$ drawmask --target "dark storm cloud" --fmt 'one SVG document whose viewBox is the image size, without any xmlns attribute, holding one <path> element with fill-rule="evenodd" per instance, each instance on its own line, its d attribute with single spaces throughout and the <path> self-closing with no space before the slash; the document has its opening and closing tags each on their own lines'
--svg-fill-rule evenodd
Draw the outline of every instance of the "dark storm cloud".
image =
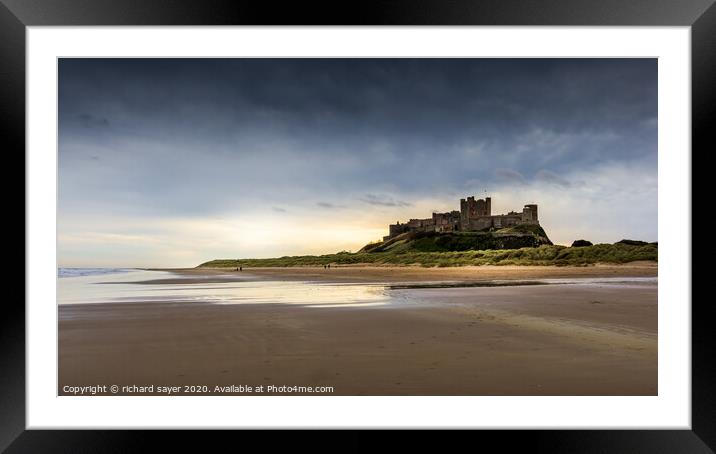
<svg viewBox="0 0 716 454">
<path fill-rule="evenodd" d="M 109 121 L 105 118 L 99 118 L 89 114 L 84 113 L 77 115 L 78 124 L 86 128 L 103 128 L 109 126 Z"/>
<path fill-rule="evenodd" d="M 479 182 L 481 188 L 504 182 L 523 183 L 533 178 L 561 185 L 559 175 L 605 162 L 638 161 L 656 155 L 657 78 L 656 59 L 61 59 L 59 65 L 60 184 L 61 204 L 96 209 L 103 207 L 134 212 L 196 214 L 236 210 L 262 203 L 310 203 L 319 208 L 356 203 L 377 207 L 406 207 L 417 197 L 442 191 L 465 191 L 465 181 Z"/>
</svg>

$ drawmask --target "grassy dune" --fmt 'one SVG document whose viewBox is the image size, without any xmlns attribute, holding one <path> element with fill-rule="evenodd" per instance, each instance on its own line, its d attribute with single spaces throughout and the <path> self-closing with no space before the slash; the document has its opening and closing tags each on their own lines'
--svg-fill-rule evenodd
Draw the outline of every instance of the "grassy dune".
<svg viewBox="0 0 716 454">
<path fill-rule="evenodd" d="M 231 259 L 213 260 L 199 265 L 199 267 L 225 268 L 246 267 L 278 267 L 364 264 L 379 265 L 419 265 L 427 267 L 443 267 L 473 265 L 551 265 L 562 266 L 573 265 L 584 266 L 597 263 L 625 263 L 635 261 L 658 261 L 658 245 L 654 243 L 635 245 L 617 243 L 615 244 L 598 244 L 586 247 L 568 247 L 557 245 L 546 245 L 516 249 L 490 250 L 473 250 L 442 252 L 421 252 L 415 251 L 339 253 L 316 256 L 287 256 L 278 258 L 258 259 Z"/>
</svg>

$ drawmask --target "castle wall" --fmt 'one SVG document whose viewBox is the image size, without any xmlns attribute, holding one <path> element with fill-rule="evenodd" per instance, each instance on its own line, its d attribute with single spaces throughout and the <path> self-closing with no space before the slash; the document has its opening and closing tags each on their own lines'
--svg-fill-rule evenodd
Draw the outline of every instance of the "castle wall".
<svg viewBox="0 0 716 454">
<path fill-rule="evenodd" d="M 389 237 L 393 237 L 406 232 L 408 231 L 408 227 L 406 224 L 402 224 L 398 223 L 389 225 Z"/>
<path fill-rule="evenodd" d="M 460 222 L 460 211 L 450 211 L 452 212 L 440 213 L 433 213 L 434 230 L 438 232 L 448 232 L 460 229 L 459 228 Z"/>
<path fill-rule="evenodd" d="M 468 225 L 462 230 L 469 231 L 482 230 L 492 228 L 502 228 L 522 224 L 522 213 L 515 213 L 513 214 L 487 216 L 483 216 L 470 219 Z"/>
<path fill-rule="evenodd" d="M 515 213 L 516 214 L 511 214 L 496 216 L 494 216 L 494 228 L 501 228 L 508 227 L 521 224 L 522 222 L 522 215 Z"/>
</svg>

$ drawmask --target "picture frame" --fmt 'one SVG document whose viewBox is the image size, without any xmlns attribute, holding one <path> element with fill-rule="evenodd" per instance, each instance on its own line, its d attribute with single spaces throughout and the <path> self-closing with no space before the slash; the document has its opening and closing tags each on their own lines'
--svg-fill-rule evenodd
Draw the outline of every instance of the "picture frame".
<svg viewBox="0 0 716 454">
<path fill-rule="evenodd" d="M 114 26 L 301 25 L 501 26 L 690 26 L 692 33 L 692 151 L 701 147 L 703 155 L 714 134 L 709 121 L 714 119 L 716 67 L 716 8 L 711 0 L 632 2 L 543 1 L 529 4 L 517 1 L 455 2 L 416 2 L 402 1 L 342 10 L 327 10 L 318 5 L 290 5 L 280 8 L 264 3 L 214 1 L 198 4 L 186 1 L 157 4 L 99 1 L 87 2 L 66 0 L 58 2 L 3 0 L 0 4 L 0 49 L 4 70 L 0 72 L 1 104 L 5 112 L 3 148 L 20 156 L 25 151 L 25 28 L 29 26 L 108 25 Z M 715 352 L 710 316 L 713 312 L 708 301 L 704 299 L 692 305 L 692 430 L 665 430 L 517 431 L 509 436 L 511 447 L 547 448 L 551 452 L 712 452 L 716 449 L 716 405 L 713 386 L 716 381 Z M 140 434 L 129 431 L 42 431 L 25 429 L 25 308 L 17 299 L 7 305 L 0 342 L 3 377 L 0 393 L 0 448 L 13 452 L 35 452 L 101 450 L 111 445 L 114 450 L 136 449 L 140 438 L 161 441 L 163 433 Z M 481 431 L 480 437 L 504 441 L 505 434 L 495 431 Z M 353 445 L 359 444 L 362 438 L 355 436 Z M 184 436 L 171 436 L 180 443 Z"/>
</svg>

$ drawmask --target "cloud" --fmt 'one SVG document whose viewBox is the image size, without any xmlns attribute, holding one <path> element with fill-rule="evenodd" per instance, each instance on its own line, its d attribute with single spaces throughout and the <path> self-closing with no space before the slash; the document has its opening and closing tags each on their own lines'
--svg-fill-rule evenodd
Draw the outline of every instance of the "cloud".
<svg viewBox="0 0 716 454">
<path fill-rule="evenodd" d="M 363 202 L 373 206 L 394 207 L 409 207 L 413 205 L 408 202 L 394 199 L 394 198 L 387 196 L 381 196 L 374 194 L 366 194 L 363 198 L 359 199 Z"/>
<path fill-rule="evenodd" d="M 658 126 L 658 119 L 655 115 L 654 117 L 645 118 L 642 122 L 642 126 L 646 128 L 657 128 Z"/>
<path fill-rule="evenodd" d="M 500 179 L 508 181 L 513 183 L 524 184 L 526 183 L 524 176 L 519 172 L 515 170 L 507 168 L 497 168 L 494 172 L 495 176 Z"/>
<path fill-rule="evenodd" d="M 322 202 L 317 202 L 316 205 L 322 208 L 331 209 L 339 209 L 346 208 L 346 206 L 345 205 L 335 204 L 329 202 L 325 202 L 321 201 Z"/>
<path fill-rule="evenodd" d="M 82 127 L 87 128 L 105 128 L 109 126 L 109 119 L 102 117 L 96 117 L 90 114 L 83 113 L 78 115 L 77 114 L 77 119 Z"/>
<path fill-rule="evenodd" d="M 536 179 L 542 181 L 566 188 L 571 186 L 571 183 L 563 177 L 554 172 L 547 170 L 540 170 L 535 175 Z"/>
<path fill-rule="evenodd" d="M 519 210 L 523 204 L 538 203 L 540 223 L 554 243 L 570 245 L 574 239 L 583 238 L 595 242 L 614 242 L 629 236 L 647 241 L 656 241 L 658 237 L 658 207 L 657 198 L 658 186 L 655 160 L 643 159 L 631 161 L 608 162 L 567 172 L 559 177 L 572 183 L 568 190 L 563 186 L 541 179 L 536 178 L 518 187 L 505 183 L 496 188 L 492 196 L 493 213 L 502 213 L 512 210 Z"/>
<path fill-rule="evenodd" d="M 276 212 L 283 213 L 287 212 L 287 210 L 283 208 L 274 206 L 273 208 L 272 206 L 272 210 Z"/>
</svg>

